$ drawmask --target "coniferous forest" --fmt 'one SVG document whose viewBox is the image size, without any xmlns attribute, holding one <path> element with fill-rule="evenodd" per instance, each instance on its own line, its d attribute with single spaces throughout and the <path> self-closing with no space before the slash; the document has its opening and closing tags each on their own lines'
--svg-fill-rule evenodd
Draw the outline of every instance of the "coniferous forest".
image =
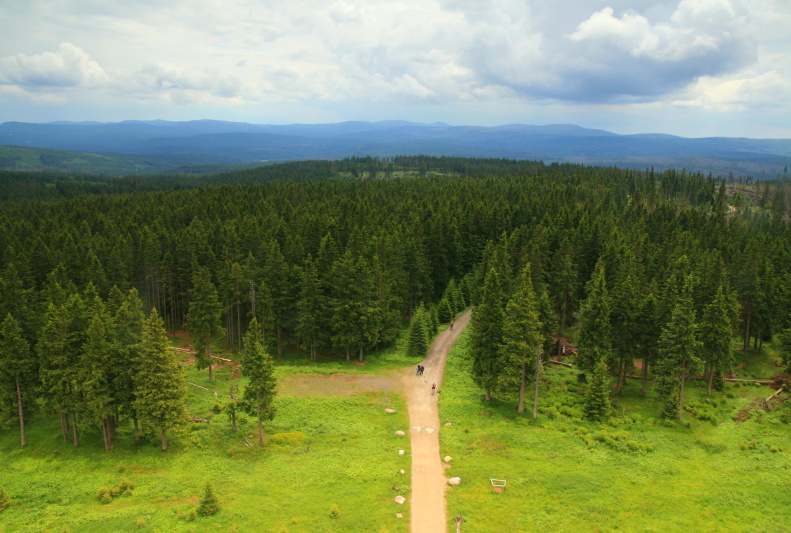
<svg viewBox="0 0 791 533">
<path fill-rule="evenodd" d="M 409 354 L 424 355 L 438 325 L 473 307 L 469 344 L 472 377 L 485 398 L 518 398 L 518 410 L 540 410 L 539 382 L 550 361 L 575 366 L 587 420 L 606 420 L 615 397 L 631 378 L 669 421 L 686 417 L 684 392 L 691 381 L 703 382 L 711 395 L 765 343 L 778 340 L 785 368 L 776 368 L 781 384 L 791 370 L 791 191 L 787 179 L 760 183 L 672 171 L 662 172 L 496 160 L 418 157 L 293 163 L 209 177 L 89 178 L 16 174 L 4 176 L 0 212 L 0 425 L 25 440 L 25 424 L 40 418 L 59 420 L 63 440 L 78 446 L 83 434 L 101 435 L 105 450 L 111 450 L 119 427 L 167 446 L 169 433 L 189 423 L 184 370 L 170 355 L 167 336 L 186 331 L 195 350 L 195 364 L 213 378 L 213 347 L 240 354 L 251 392 L 239 397 L 239 411 L 254 417 L 263 444 L 262 422 L 274 418 L 272 364 L 288 349 L 304 352 L 314 362 L 319 354 L 365 363 L 367 355 L 408 336 Z M 412 333 L 401 335 L 410 317 Z"/>
</svg>

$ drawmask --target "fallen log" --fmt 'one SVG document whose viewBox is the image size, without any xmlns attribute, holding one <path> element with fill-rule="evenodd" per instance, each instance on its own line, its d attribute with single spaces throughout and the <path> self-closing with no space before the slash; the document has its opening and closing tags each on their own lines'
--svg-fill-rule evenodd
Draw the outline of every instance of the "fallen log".
<svg viewBox="0 0 791 533">
<path fill-rule="evenodd" d="M 195 351 L 187 348 L 175 347 L 170 346 L 170 349 L 176 351 L 189 354 L 195 354 Z"/>
<path fill-rule="evenodd" d="M 768 402 L 783 391 L 785 389 L 782 387 L 781 386 L 778 390 L 767 398 L 766 398 L 765 402 Z"/>
<path fill-rule="evenodd" d="M 571 368 L 573 368 L 573 366 L 572 364 L 554 360 L 551 360 L 550 358 L 549 362 L 553 364 L 559 365 Z"/>
<path fill-rule="evenodd" d="M 210 391 L 208 390 L 211 390 L 207 388 L 197 384 L 190 382 L 187 381 L 188 384 L 195 386 L 204 390 Z"/>
<path fill-rule="evenodd" d="M 207 423 L 208 425 L 209 421 L 208 419 L 198 418 L 192 418 L 191 420 L 192 422 Z"/>
<path fill-rule="evenodd" d="M 227 362 L 232 362 L 232 360 L 230 359 L 223 358 L 218 356 L 212 355 L 211 358 L 221 360 Z"/>
</svg>

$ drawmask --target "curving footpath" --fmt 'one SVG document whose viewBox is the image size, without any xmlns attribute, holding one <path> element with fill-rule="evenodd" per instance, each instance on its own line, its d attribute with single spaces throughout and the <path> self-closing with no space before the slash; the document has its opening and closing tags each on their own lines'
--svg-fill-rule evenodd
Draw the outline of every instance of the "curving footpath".
<svg viewBox="0 0 791 533">
<path fill-rule="evenodd" d="M 453 330 L 448 328 L 437 336 L 430 349 L 429 354 L 422 363 L 426 367 L 423 376 L 415 376 L 415 366 L 404 376 L 404 388 L 406 392 L 410 425 L 411 449 L 412 456 L 411 533 L 441 533 L 447 530 L 447 514 L 445 498 L 446 481 L 445 472 L 440 459 L 439 438 L 438 394 L 432 394 L 431 387 L 435 382 L 438 389 L 441 387 L 446 359 L 450 349 L 463 329 L 469 324 L 470 312 L 468 311 L 455 321 Z"/>
</svg>

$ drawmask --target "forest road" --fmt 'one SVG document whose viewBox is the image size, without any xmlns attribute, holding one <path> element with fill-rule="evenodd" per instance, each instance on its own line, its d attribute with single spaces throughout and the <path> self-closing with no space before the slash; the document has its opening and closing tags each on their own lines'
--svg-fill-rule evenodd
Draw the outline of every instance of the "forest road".
<svg viewBox="0 0 791 533">
<path fill-rule="evenodd" d="M 468 325 L 470 318 L 469 310 L 455 321 L 454 329 L 449 328 L 439 334 L 433 343 L 426 358 L 422 363 L 426 367 L 423 376 L 415 376 L 415 368 L 408 369 L 403 377 L 404 389 L 407 399 L 410 428 L 412 462 L 411 473 L 412 478 L 411 505 L 411 533 L 443 533 L 447 531 L 447 514 L 445 496 L 447 481 L 440 456 L 439 439 L 440 425 L 438 411 L 439 392 L 432 393 L 432 384 L 436 384 L 438 392 L 441 388 L 445 364 L 449 352 L 461 331 Z"/>
</svg>

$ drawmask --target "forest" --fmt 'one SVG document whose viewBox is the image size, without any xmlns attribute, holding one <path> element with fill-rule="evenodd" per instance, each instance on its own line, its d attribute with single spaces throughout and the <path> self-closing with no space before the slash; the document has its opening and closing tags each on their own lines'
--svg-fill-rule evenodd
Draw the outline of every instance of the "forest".
<svg viewBox="0 0 791 533">
<path fill-rule="evenodd" d="M 78 447 L 82 435 L 100 435 L 108 453 L 119 430 L 167 446 L 168 433 L 201 421 L 187 406 L 184 371 L 168 349 L 176 335 L 190 338 L 196 368 L 205 370 L 211 383 L 219 349 L 239 360 L 248 383 L 227 409 L 256 418 L 260 444 L 264 442 L 264 422 L 275 418 L 273 369 L 289 350 L 311 360 L 328 356 L 352 365 L 407 336 L 409 355 L 423 357 L 437 328 L 468 308 L 473 308 L 469 345 L 471 377 L 486 400 L 512 401 L 521 414 L 534 387 L 532 417 L 556 408 L 541 404 L 541 379 L 548 365 L 574 366 L 586 420 L 603 421 L 613 414 L 615 401 L 629 380 L 640 380 L 644 402 L 653 402 L 667 420 L 712 416 L 703 408 L 683 402 L 687 383 L 703 380 L 708 396 L 723 390 L 725 380 L 750 363 L 766 342 L 779 347 L 782 363 L 773 379 L 777 388 L 791 387 L 791 188 L 787 179 L 759 182 L 674 171 L 661 172 L 491 159 L 404 157 L 292 163 L 205 177 L 174 176 L 116 178 L 8 173 L 3 176 L 0 199 L 0 426 L 26 444 L 25 427 L 32 420 L 59 420 L 63 441 Z M 777 402 L 783 423 L 791 422 L 791 407 Z"/>
</svg>

